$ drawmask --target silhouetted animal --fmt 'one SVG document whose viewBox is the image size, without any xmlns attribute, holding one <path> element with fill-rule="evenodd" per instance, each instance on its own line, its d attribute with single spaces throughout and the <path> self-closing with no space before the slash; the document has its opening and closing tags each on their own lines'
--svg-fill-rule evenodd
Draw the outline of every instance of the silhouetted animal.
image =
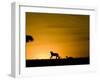
<svg viewBox="0 0 100 80">
<path fill-rule="evenodd" d="M 51 55 L 50 59 L 54 56 L 57 58 L 55 59 L 60 59 L 60 57 L 58 53 L 54 53 L 53 51 L 50 51 Z"/>
<path fill-rule="evenodd" d="M 68 56 L 66 56 L 66 59 L 68 59 Z"/>
<path fill-rule="evenodd" d="M 26 42 L 29 42 L 35 40 L 31 37 L 33 36 L 27 35 L 26 36 Z"/>
</svg>

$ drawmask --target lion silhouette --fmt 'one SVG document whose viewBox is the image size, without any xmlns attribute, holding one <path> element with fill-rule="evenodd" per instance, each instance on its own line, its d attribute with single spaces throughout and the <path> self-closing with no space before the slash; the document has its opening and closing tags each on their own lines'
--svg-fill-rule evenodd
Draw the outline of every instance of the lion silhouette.
<svg viewBox="0 0 100 80">
<path fill-rule="evenodd" d="M 50 57 L 51 60 L 54 55 L 56 58 L 56 59 L 60 59 L 60 57 L 58 53 L 54 53 L 53 51 L 50 51 L 51 56 Z"/>
</svg>

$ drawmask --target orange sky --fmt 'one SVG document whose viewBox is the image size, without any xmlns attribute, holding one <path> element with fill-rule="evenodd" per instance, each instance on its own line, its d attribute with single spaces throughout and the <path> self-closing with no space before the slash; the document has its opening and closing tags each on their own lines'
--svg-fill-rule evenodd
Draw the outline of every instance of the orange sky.
<svg viewBox="0 0 100 80">
<path fill-rule="evenodd" d="M 26 12 L 26 34 L 31 35 L 34 39 L 34 41 L 32 42 L 26 43 L 26 59 L 49 59 L 50 57 L 50 53 L 48 52 L 52 51 L 58 53 L 60 53 L 59 54 L 61 58 L 65 58 L 66 56 L 75 57 L 88 57 L 89 55 L 89 16 L 87 15 L 80 15 L 62 14 L 58 14 L 42 13 L 38 13 Z"/>
</svg>

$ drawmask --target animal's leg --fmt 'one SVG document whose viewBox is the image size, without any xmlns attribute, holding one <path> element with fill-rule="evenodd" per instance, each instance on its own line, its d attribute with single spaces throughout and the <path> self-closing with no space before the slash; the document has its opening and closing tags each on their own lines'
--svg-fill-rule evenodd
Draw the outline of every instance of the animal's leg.
<svg viewBox="0 0 100 80">
<path fill-rule="evenodd" d="M 58 55 L 58 59 L 61 59 L 59 57 Z"/>
<path fill-rule="evenodd" d="M 56 56 L 56 59 L 58 59 L 58 56 Z"/>
<path fill-rule="evenodd" d="M 57 59 L 59 58 L 58 54 L 57 57 L 56 55 Z"/>
<path fill-rule="evenodd" d="M 59 55 L 57 55 L 57 59 L 60 59 Z"/>
<path fill-rule="evenodd" d="M 51 55 L 50 60 L 52 57 Z"/>
</svg>

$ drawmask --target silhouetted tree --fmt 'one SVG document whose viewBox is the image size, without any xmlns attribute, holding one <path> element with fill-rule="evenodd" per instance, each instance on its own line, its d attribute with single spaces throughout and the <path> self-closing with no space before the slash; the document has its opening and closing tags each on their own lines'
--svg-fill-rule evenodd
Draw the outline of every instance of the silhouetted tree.
<svg viewBox="0 0 100 80">
<path fill-rule="evenodd" d="M 29 42 L 34 41 L 33 37 L 30 35 L 26 35 L 26 42 Z"/>
</svg>

